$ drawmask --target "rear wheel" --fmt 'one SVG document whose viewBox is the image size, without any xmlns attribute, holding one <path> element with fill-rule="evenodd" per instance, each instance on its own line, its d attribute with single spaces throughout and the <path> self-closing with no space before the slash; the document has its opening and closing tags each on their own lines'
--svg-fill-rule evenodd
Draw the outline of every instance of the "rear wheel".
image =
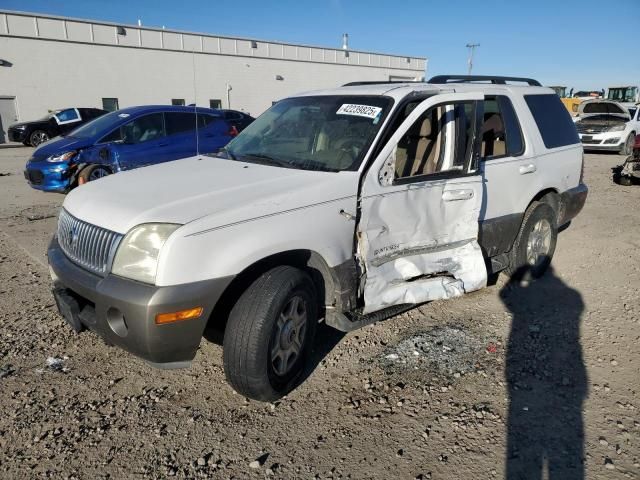
<svg viewBox="0 0 640 480">
<path fill-rule="evenodd" d="M 632 154 L 635 141 L 635 133 L 632 132 L 628 137 L 625 142 L 620 151 L 620 154 L 623 155 L 627 156 Z"/>
<path fill-rule="evenodd" d="M 225 331 L 223 346 L 224 368 L 227 380 L 234 389 L 246 397 L 261 401 L 270 401 L 280 398 L 295 387 L 303 372 L 311 349 L 316 327 L 318 314 L 316 289 L 310 277 L 302 270 L 288 266 L 280 266 L 268 271 L 255 280 L 241 296 L 231 311 Z"/>
<path fill-rule="evenodd" d="M 49 136 L 45 131 L 41 130 L 35 130 L 30 134 L 29 139 L 29 144 L 34 147 L 36 147 L 45 142 L 49 140 Z"/>
<path fill-rule="evenodd" d="M 526 210 L 520 229 L 513 246 L 511 253 L 510 265 L 508 272 L 513 278 L 520 279 L 538 278 L 543 275 L 550 265 L 555 250 L 557 238 L 557 228 L 555 212 L 551 206 L 545 203 L 535 201 Z"/>
</svg>

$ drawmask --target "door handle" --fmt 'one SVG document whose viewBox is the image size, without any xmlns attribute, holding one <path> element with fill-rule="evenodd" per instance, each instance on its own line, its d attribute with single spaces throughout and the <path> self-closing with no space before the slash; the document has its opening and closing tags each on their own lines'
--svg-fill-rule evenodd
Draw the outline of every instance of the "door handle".
<svg viewBox="0 0 640 480">
<path fill-rule="evenodd" d="M 466 200 L 470 199 L 474 197 L 474 191 L 471 189 L 460 189 L 458 190 L 448 190 L 443 192 L 442 197 L 443 201 L 453 201 Z"/>
<path fill-rule="evenodd" d="M 519 167 L 519 172 L 521 175 L 528 174 L 536 172 L 537 168 L 534 164 L 529 164 L 527 165 L 523 165 Z"/>
</svg>

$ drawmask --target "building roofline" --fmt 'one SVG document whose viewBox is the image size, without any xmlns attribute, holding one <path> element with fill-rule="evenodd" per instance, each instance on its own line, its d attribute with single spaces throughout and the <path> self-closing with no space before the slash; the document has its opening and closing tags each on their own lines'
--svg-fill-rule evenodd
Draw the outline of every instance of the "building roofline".
<svg viewBox="0 0 640 480">
<path fill-rule="evenodd" d="M 204 37 L 261 42 L 279 45 L 329 50 L 340 51 L 344 49 L 333 47 L 271 40 L 248 37 L 232 36 L 172 29 L 152 27 L 141 25 L 112 22 L 105 21 L 62 16 L 50 14 L 0 9 L 0 14 L 6 14 L 27 17 L 34 17 L 59 20 L 65 20 L 89 24 L 101 25 L 171 33 L 202 36 Z M 348 52 L 384 56 L 398 58 L 409 58 L 426 62 L 429 57 L 412 56 L 362 50 L 349 49 Z"/>
</svg>

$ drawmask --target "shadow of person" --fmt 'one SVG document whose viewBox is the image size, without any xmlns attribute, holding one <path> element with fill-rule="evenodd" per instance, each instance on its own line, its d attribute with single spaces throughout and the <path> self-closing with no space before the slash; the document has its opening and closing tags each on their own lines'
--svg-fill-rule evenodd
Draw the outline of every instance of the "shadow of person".
<svg viewBox="0 0 640 480">
<path fill-rule="evenodd" d="M 506 377 L 509 393 L 507 453 L 505 479 L 542 479 L 546 468 L 549 480 L 576 480 L 584 478 L 584 432 L 581 406 L 588 392 L 586 372 L 580 342 L 580 321 L 584 306 L 581 295 L 558 278 L 551 267 L 544 276 L 530 285 L 520 281 L 525 272 L 521 272 L 500 291 L 500 297 L 513 316 L 506 354 Z"/>
</svg>

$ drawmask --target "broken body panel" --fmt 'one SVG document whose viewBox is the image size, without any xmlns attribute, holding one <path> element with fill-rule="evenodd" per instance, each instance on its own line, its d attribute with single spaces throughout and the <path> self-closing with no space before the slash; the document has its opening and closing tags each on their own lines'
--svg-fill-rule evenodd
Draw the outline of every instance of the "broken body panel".
<svg viewBox="0 0 640 480">
<path fill-rule="evenodd" d="M 389 140 L 372 165 L 364 181 L 361 194 L 361 216 L 357 231 L 357 255 L 362 271 L 361 292 L 364 296 L 364 314 L 395 305 L 412 304 L 458 296 L 486 286 L 487 272 L 481 249 L 478 243 L 478 221 L 482 204 L 483 190 L 482 178 L 477 171 L 477 151 L 476 132 L 479 127 L 476 102 L 484 99 L 483 94 L 471 92 L 462 94 L 446 94 L 424 100 L 410 114 Z M 445 168 L 442 175 L 417 176 L 409 183 L 392 180 L 397 144 L 425 111 L 438 106 L 445 106 L 446 113 L 440 118 L 444 131 L 443 162 L 452 169 Z M 464 149 L 456 149 L 458 129 L 450 106 L 454 103 L 470 103 L 474 104 L 469 139 Z"/>
</svg>

